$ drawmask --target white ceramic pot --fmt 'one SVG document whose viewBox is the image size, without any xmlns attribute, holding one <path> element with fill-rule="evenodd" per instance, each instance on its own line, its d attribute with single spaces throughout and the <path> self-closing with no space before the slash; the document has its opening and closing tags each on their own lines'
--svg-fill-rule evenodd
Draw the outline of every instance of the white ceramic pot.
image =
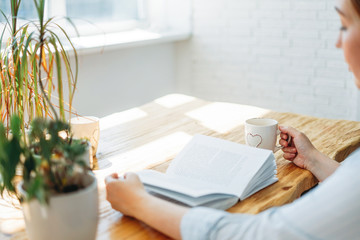
<svg viewBox="0 0 360 240">
<path fill-rule="evenodd" d="M 25 220 L 27 233 L 30 240 L 92 240 L 96 238 L 96 234 L 98 219 L 98 201 L 97 182 L 94 176 L 89 175 L 86 180 L 90 184 L 86 188 L 78 191 L 54 196 L 50 196 L 50 206 L 42 205 L 36 200 L 22 203 L 23 214 Z M 21 182 L 18 188 L 21 194 L 26 194 L 22 188 Z"/>
</svg>

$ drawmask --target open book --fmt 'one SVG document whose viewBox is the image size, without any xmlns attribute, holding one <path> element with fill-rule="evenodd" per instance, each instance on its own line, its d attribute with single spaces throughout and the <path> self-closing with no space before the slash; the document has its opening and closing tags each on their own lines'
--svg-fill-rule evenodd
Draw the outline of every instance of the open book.
<svg viewBox="0 0 360 240">
<path fill-rule="evenodd" d="M 221 209 L 226 209 L 234 205 L 240 200 L 244 199 L 271 184 L 277 181 L 276 174 L 276 165 L 274 156 L 272 151 L 251 147 L 221 139 L 202 135 L 196 135 L 175 158 L 171 163 L 165 174 L 152 170 L 144 170 L 138 173 L 141 180 L 149 192 L 159 197 L 192 207 L 197 206 L 204 206 Z"/>
</svg>

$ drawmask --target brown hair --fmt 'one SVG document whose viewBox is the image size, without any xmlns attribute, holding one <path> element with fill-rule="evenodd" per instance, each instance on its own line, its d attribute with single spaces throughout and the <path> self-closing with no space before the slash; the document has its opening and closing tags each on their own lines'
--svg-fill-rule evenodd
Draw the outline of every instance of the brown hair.
<svg viewBox="0 0 360 240">
<path fill-rule="evenodd" d="M 360 16 L 360 0 L 351 0 L 352 3 L 355 9 L 359 16 Z"/>
</svg>

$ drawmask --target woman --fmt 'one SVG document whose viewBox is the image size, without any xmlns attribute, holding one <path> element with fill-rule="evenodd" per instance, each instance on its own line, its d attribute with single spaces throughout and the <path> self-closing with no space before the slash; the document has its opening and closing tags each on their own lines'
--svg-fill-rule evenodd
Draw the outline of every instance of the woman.
<svg viewBox="0 0 360 240">
<path fill-rule="evenodd" d="M 299 167 L 310 170 L 322 183 L 314 190 L 290 204 L 277 208 L 273 208 L 256 215 L 234 214 L 202 207 L 190 209 L 173 204 L 149 195 L 144 189 L 142 184 L 136 174 L 130 173 L 121 178 L 116 173 L 106 178 L 107 190 L 107 198 L 114 208 L 126 215 L 134 217 L 142 221 L 164 233 L 174 238 L 193 239 L 360 239 L 360 179 L 360 150 L 355 151 L 351 156 L 346 159 L 342 165 L 322 154 L 315 148 L 304 134 L 290 127 L 283 127 L 279 127 L 282 133 L 280 143 L 283 147 L 284 158 L 291 161 Z M 335 8 L 340 16 L 342 25 L 336 46 L 343 50 L 345 59 L 355 76 L 355 84 L 360 90 L 360 0 L 338 0 Z M 290 134 L 293 142 L 288 146 L 286 140 Z"/>
</svg>

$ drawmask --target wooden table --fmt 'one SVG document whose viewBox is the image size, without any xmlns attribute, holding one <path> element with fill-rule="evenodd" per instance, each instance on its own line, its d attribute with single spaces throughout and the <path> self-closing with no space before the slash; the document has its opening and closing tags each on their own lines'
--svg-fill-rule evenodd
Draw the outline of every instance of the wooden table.
<svg viewBox="0 0 360 240">
<path fill-rule="evenodd" d="M 104 177 L 115 171 L 121 173 L 149 168 L 164 172 L 174 157 L 195 134 L 202 134 L 221 138 L 240 143 L 244 143 L 244 128 L 243 123 L 245 119 L 256 117 L 274 118 L 282 125 L 292 126 L 304 132 L 318 149 L 336 160 L 341 161 L 360 145 L 360 123 L 342 120 L 330 120 L 289 113 L 281 113 L 245 105 L 216 102 L 210 102 L 184 95 L 172 94 L 158 99 L 144 106 L 113 114 L 101 119 L 101 135 L 97 157 L 95 173 L 99 181 L 100 214 L 97 239 L 167 239 L 167 237 L 138 221 L 128 217 L 124 217 L 121 213 L 114 211 L 105 199 Z M 280 150 L 275 154 L 278 168 L 278 182 L 262 190 L 228 210 L 230 212 L 255 214 L 274 206 L 279 206 L 293 201 L 305 191 L 316 185 L 317 181 L 310 172 L 300 169 L 284 159 Z M 0 201 L 0 239 L 27 239 L 21 211 L 17 203 L 9 204 L 9 199 Z"/>
</svg>

